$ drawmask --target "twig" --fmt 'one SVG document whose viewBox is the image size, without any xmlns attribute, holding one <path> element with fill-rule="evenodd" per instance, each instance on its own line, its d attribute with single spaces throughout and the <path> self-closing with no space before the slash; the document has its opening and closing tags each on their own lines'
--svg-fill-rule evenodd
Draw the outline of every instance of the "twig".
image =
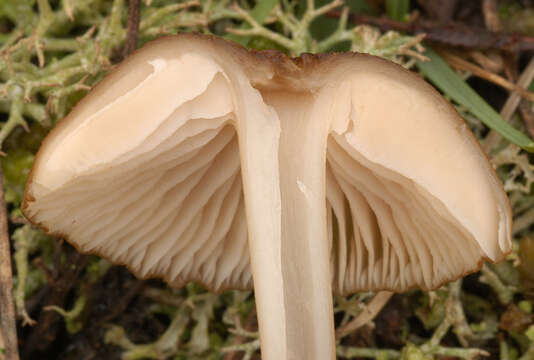
<svg viewBox="0 0 534 360">
<path fill-rule="evenodd" d="M 434 21 L 417 20 L 410 23 L 400 22 L 384 17 L 375 17 L 351 13 L 350 18 L 351 22 L 355 24 L 363 24 L 372 25 L 384 31 L 393 30 L 410 34 L 426 34 L 426 40 L 436 42 L 447 45 L 464 47 L 474 49 L 493 49 L 513 51 L 519 51 L 534 50 L 534 37 L 524 36 L 520 34 L 513 34 L 501 32 L 492 32 L 482 28 L 477 28 L 469 26 L 456 22 L 441 24 Z M 341 16 L 340 11 L 332 11 L 327 15 L 336 18 Z"/>
<path fill-rule="evenodd" d="M 440 52 L 440 55 L 452 66 L 457 69 L 467 71 L 478 77 L 482 78 L 502 87 L 510 91 L 514 91 L 518 93 L 521 97 L 530 101 L 534 101 L 534 93 L 530 92 L 526 90 L 498 75 L 483 69 L 455 55 L 448 53 L 444 52 Z"/>
<path fill-rule="evenodd" d="M 418 346 L 409 343 L 403 348 L 402 353 L 395 350 L 364 348 L 345 346 L 337 346 L 337 355 L 347 358 L 367 358 L 386 359 L 407 358 L 412 359 L 434 358 L 434 355 L 472 360 L 480 356 L 489 356 L 490 354 L 482 349 L 472 348 L 465 348 L 441 346 L 441 341 L 452 327 L 462 344 L 467 347 L 468 343 L 461 337 L 470 334 L 470 330 L 467 324 L 460 299 L 461 285 L 461 280 L 449 284 L 449 292 L 446 304 L 446 312 L 445 317 L 438 327 L 434 331 L 432 337 L 422 345 Z M 468 330 L 457 331 L 465 326 Z M 414 355 L 409 355 L 412 350 Z"/>
<path fill-rule="evenodd" d="M 128 19 L 127 32 L 125 44 L 124 48 L 123 57 L 125 58 L 134 51 L 137 47 L 138 36 L 140 20 L 140 12 L 141 0 L 129 0 L 128 11 Z"/>
<path fill-rule="evenodd" d="M 534 137 L 534 113 L 530 105 L 526 100 L 522 100 L 519 105 L 519 111 L 523 120 L 523 122 L 528 132 L 531 137 Z"/>
<path fill-rule="evenodd" d="M 74 21 L 73 6 L 71 2 L 71 0 L 63 0 L 63 4 L 64 10 L 67 16 L 72 23 Z"/>
<path fill-rule="evenodd" d="M 482 52 L 478 50 L 474 50 L 469 52 L 469 56 L 477 63 L 485 69 L 494 73 L 499 73 L 503 70 L 504 66 L 504 62 L 501 55 L 497 52 L 493 51 L 488 54 Z"/>
<path fill-rule="evenodd" d="M 514 92 L 509 95 L 507 100 L 500 113 L 502 117 L 505 121 L 510 121 L 511 117 L 515 111 L 521 99 L 518 93 Z M 532 58 L 528 65 L 523 72 L 519 78 L 516 85 L 522 88 L 527 88 L 534 78 L 534 58 Z M 493 149 L 497 144 L 501 138 L 501 137 L 497 132 L 492 130 L 487 136 L 484 141 L 483 147 L 486 153 L 490 154 Z"/>
<path fill-rule="evenodd" d="M 502 31 L 502 26 L 499 19 L 497 9 L 497 0 L 482 0 L 482 10 L 484 17 L 485 24 L 487 29 L 491 31 L 496 32 Z"/>
<path fill-rule="evenodd" d="M 6 206 L 4 197 L 3 182 L 3 176 L 1 166 L 0 169 L 0 315 L 0 328 L 5 344 L 5 352 L 7 360 L 19 360 L 14 300 L 12 291 L 13 289 L 10 248 Z"/>
<path fill-rule="evenodd" d="M 357 315 L 354 319 L 336 331 L 336 336 L 338 339 L 352 332 L 368 323 L 374 319 L 386 304 L 389 300 L 392 297 L 393 293 L 388 291 L 381 291 L 376 294 L 366 306 L 364 310 Z"/>
</svg>

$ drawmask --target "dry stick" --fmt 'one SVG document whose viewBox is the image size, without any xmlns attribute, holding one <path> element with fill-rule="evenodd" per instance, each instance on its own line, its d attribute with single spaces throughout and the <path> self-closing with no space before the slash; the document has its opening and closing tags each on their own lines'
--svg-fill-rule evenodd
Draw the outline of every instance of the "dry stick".
<svg viewBox="0 0 534 360">
<path fill-rule="evenodd" d="M 491 31 L 498 32 L 503 30 L 503 27 L 499 19 L 497 4 L 497 0 L 482 0 L 482 7 L 486 28 Z M 531 111 L 527 111 L 528 104 L 526 100 L 521 100 L 519 104 L 519 110 L 522 116 L 525 127 L 530 136 L 534 136 L 534 117 Z M 510 80 L 517 81 L 517 68 L 516 63 L 517 52 L 513 58 L 507 57 L 506 60 L 508 66 L 505 66 L 505 72 Z M 508 71 L 513 68 L 514 71 Z"/>
<path fill-rule="evenodd" d="M 531 108 L 530 103 L 525 100 L 522 100 L 519 105 L 519 111 L 523 119 L 523 122 L 530 136 L 534 138 L 534 113 Z"/>
<path fill-rule="evenodd" d="M 502 31 L 502 26 L 499 19 L 498 15 L 497 6 L 497 0 L 482 0 L 482 7 L 486 28 L 494 32 Z"/>
<path fill-rule="evenodd" d="M 514 91 L 518 93 L 521 97 L 530 101 L 534 101 L 534 93 L 528 91 L 500 76 L 491 72 L 487 71 L 482 68 L 475 65 L 455 55 L 443 52 L 440 52 L 440 55 L 452 66 L 457 69 L 467 71 L 471 73 L 476 76 L 491 82 L 504 88 L 510 91 Z"/>
<path fill-rule="evenodd" d="M 499 73 L 503 70 L 504 66 L 504 62 L 500 54 L 494 54 L 498 56 L 491 58 L 491 53 L 489 56 L 478 50 L 469 51 L 469 56 L 477 63 L 483 68 L 494 73 Z"/>
<path fill-rule="evenodd" d="M 438 23 L 434 21 L 424 20 L 419 20 L 409 23 L 397 21 L 384 17 L 375 17 L 352 13 L 349 18 L 353 24 L 361 25 L 363 24 L 375 26 L 384 31 L 393 30 L 410 34 L 425 34 L 426 41 L 431 41 L 451 46 L 458 46 L 473 49 L 493 49 L 513 51 L 521 51 L 534 50 L 534 37 L 526 36 L 520 34 L 488 31 L 484 28 L 479 28 L 468 26 L 462 23 L 455 22 L 443 23 Z M 327 16 L 339 18 L 341 15 L 341 11 L 330 11 Z"/>
<path fill-rule="evenodd" d="M 499 19 L 497 5 L 497 0 L 483 0 L 482 6 L 486 27 L 491 31 L 502 31 L 502 25 Z M 506 61 L 505 68 L 504 66 L 505 73 L 510 80 L 517 82 L 517 65 L 516 67 L 518 53 L 507 53 L 510 55 L 515 55 L 510 57 L 505 57 Z M 518 107 L 518 109 L 522 116 L 525 127 L 530 136 L 534 136 L 534 120 L 526 111 L 526 107 L 521 105 L 527 105 L 526 100 L 520 100 Z"/>
<path fill-rule="evenodd" d="M 503 54 L 503 69 L 507 79 L 516 83 L 519 76 L 519 70 L 517 64 L 519 60 L 519 53 L 515 52 L 508 52 Z"/>
<path fill-rule="evenodd" d="M 520 95 L 516 92 L 512 92 L 509 96 L 507 100 L 500 113 L 502 117 L 505 121 L 510 121 L 511 117 L 517 108 L 521 100 Z M 517 82 L 517 86 L 523 88 L 527 88 L 534 78 L 534 58 L 532 58 L 528 65 L 519 78 Z M 493 149 L 497 144 L 502 137 L 495 131 L 491 130 L 487 137 L 485 139 L 483 145 L 484 149 L 489 155 Z"/>
<path fill-rule="evenodd" d="M 0 168 L 0 330 L 3 336 L 5 345 L 5 354 L 7 360 L 19 360 L 17 334 L 14 302 L 12 290 L 13 290 L 11 259 L 9 236 L 7 217 L 7 211 L 4 197 L 3 178 L 1 167 Z"/>
<path fill-rule="evenodd" d="M 387 291 L 379 291 L 373 298 L 366 306 L 364 310 L 357 315 L 354 319 L 336 331 L 336 338 L 339 339 L 348 334 L 363 326 L 373 320 L 378 314 L 386 304 L 393 294 L 393 292 Z"/>
<path fill-rule="evenodd" d="M 141 0 L 129 0 L 128 13 L 128 20 L 126 41 L 124 49 L 123 58 L 125 58 L 134 51 L 137 47 L 138 36 L 140 19 L 140 12 Z"/>
</svg>

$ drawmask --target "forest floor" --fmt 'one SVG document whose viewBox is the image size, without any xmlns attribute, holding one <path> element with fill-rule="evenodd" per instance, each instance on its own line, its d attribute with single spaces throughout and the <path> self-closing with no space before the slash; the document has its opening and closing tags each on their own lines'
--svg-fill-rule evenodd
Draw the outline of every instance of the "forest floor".
<svg viewBox="0 0 534 360">
<path fill-rule="evenodd" d="M 277 49 L 295 57 L 305 52 L 358 51 L 384 57 L 424 76 L 450 100 L 477 136 L 501 178 L 510 199 L 514 215 L 514 250 L 501 265 L 485 264 L 480 271 L 429 293 L 416 290 L 401 294 L 362 293 L 346 297 L 335 297 L 335 323 L 339 335 L 338 354 L 339 359 L 375 358 L 380 359 L 534 359 L 534 205 L 534 162 L 532 140 L 534 133 L 534 1 L 468 0 L 351 0 L 343 1 L 266 0 L 256 4 L 251 1 L 91 0 L 0 0 L 0 147 L 6 206 L 0 214 L 0 282 L 1 338 L 5 346 L 4 355 L 15 359 L 17 348 L 21 359 L 89 360 L 94 359 L 260 359 L 253 293 L 230 291 L 215 296 L 196 284 L 173 290 L 159 280 L 138 280 L 124 268 L 94 256 L 80 254 L 62 239 L 50 237 L 33 227 L 22 215 L 20 208 L 26 180 L 36 152 L 47 133 L 102 77 L 134 49 L 159 36 L 193 31 L 218 35 L 255 49 Z M 10 315 L 8 295 L 12 286 L 16 312 Z M 8 229 L 2 234 L 2 220 L 8 220 Z M 510 125 L 520 131 L 506 135 Z"/>
</svg>

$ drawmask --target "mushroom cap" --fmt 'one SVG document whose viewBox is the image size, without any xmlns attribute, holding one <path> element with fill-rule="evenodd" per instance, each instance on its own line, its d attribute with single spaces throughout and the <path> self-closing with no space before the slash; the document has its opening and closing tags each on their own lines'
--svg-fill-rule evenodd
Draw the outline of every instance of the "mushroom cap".
<svg viewBox="0 0 534 360">
<path fill-rule="evenodd" d="M 276 51 L 251 51 L 217 38 L 194 34 L 184 34 L 155 40 L 134 53 L 107 76 L 49 133 L 38 153 L 28 181 L 22 208 L 27 218 L 51 234 L 63 237 L 83 252 L 96 253 L 116 263 L 124 264 L 139 277 L 162 277 L 174 287 L 194 279 L 215 291 L 229 288 L 246 289 L 252 288 L 246 212 L 248 195 L 243 190 L 246 175 L 241 163 L 243 152 L 254 139 L 242 139 L 240 130 L 260 116 L 274 123 L 294 121 L 301 114 L 324 125 L 324 159 L 301 159 L 324 167 L 323 179 L 326 195 L 324 215 L 328 230 L 324 237 L 329 243 L 333 291 L 343 294 L 361 290 L 404 290 L 414 287 L 430 289 L 478 269 L 484 260 L 501 261 L 511 248 L 511 210 L 503 187 L 479 144 L 457 112 L 437 91 L 416 75 L 391 62 L 368 55 L 351 53 L 304 55 L 293 60 Z M 305 195 L 307 190 L 304 180 L 296 185 Z"/>
</svg>

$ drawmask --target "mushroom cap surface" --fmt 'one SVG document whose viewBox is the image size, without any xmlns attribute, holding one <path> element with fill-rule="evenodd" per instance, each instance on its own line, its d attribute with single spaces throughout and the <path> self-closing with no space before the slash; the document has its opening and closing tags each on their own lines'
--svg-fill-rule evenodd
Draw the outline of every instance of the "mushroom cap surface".
<svg viewBox="0 0 534 360">
<path fill-rule="evenodd" d="M 291 59 L 276 51 L 250 51 L 221 39 L 193 34 L 185 34 L 152 41 L 123 62 L 89 93 L 47 136 L 36 158 L 23 201 L 23 211 L 27 218 L 53 235 L 64 237 L 81 251 L 94 253 L 126 266 L 139 277 L 161 277 L 175 287 L 193 279 L 216 291 L 229 288 L 252 289 L 248 242 L 247 205 L 250 193 L 243 191 L 247 176 L 241 165 L 244 153 L 256 139 L 241 137 L 242 129 L 258 119 L 275 124 L 301 117 L 323 124 L 325 138 L 324 159 L 299 159 L 325 168 L 321 180 L 325 188 L 324 218 L 328 230 L 323 239 L 329 243 L 332 287 L 339 295 L 361 290 L 404 290 L 414 287 L 431 289 L 478 269 L 484 260 L 501 261 L 511 248 L 511 209 L 499 179 L 472 133 L 451 105 L 424 80 L 397 65 L 369 55 L 349 53 L 309 55 Z M 307 197 L 306 178 L 296 186 Z M 281 172 L 286 158 L 292 154 L 280 154 Z"/>
</svg>

